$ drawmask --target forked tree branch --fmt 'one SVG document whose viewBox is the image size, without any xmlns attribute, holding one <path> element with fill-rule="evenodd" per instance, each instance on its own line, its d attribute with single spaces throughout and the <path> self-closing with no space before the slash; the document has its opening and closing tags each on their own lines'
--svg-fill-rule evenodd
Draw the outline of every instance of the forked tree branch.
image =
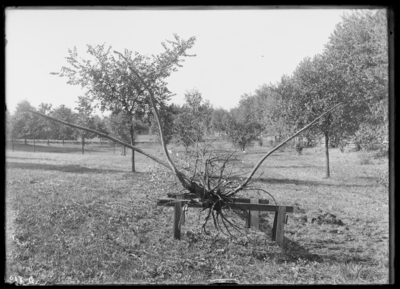
<svg viewBox="0 0 400 289">
<path fill-rule="evenodd" d="M 191 188 L 191 185 L 189 181 L 185 177 L 177 168 L 173 162 L 170 157 L 166 146 L 165 141 L 164 133 L 162 128 L 160 119 L 158 111 L 155 104 L 155 99 L 153 91 L 151 89 L 146 83 L 136 70 L 132 68 L 127 58 L 120 53 L 120 52 L 115 51 L 113 52 L 117 54 L 127 62 L 128 66 L 128 67 L 132 72 L 139 80 L 143 85 L 147 91 L 148 91 L 150 96 L 150 100 L 157 122 L 160 133 L 160 137 L 163 150 L 165 156 L 171 169 L 175 174 L 181 182 L 184 187 L 187 188 Z"/>
<path fill-rule="evenodd" d="M 29 110 L 28 111 L 30 112 L 40 116 L 63 124 L 71 127 L 90 132 L 100 136 L 111 140 L 115 142 L 130 148 L 133 150 L 146 156 L 158 163 L 169 169 L 170 169 L 169 165 L 164 162 L 156 157 L 153 156 L 147 153 L 142 150 L 122 141 L 107 134 L 98 131 L 93 129 L 88 128 L 74 124 L 43 114 L 35 111 Z"/>
<path fill-rule="evenodd" d="M 325 115 L 332 111 L 333 110 L 337 107 L 343 103 L 338 103 L 333 107 L 319 116 L 310 123 L 303 128 L 292 135 L 284 141 L 275 147 L 265 155 L 260 160 L 255 166 L 248 176 L 244 182 L 231 192 L 227 194 L 229 196 L 234 194 L 243 189 L 249 182 L 250 181 L 257 170 L 267 157 L 269 156 L 278 149 L 302 132 L 308 129 L 309 128 Z"/>
</svg>

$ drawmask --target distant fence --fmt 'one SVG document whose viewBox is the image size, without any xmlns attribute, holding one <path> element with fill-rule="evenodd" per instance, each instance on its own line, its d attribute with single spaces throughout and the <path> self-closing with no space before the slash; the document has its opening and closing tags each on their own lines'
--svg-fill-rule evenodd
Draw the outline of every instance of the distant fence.
<svg viewBox="0 0 400 289">
<path fill-rule="evenodd" d="M 63 140 L 51 140 L 35 139 L 35 144 L 63 144 Z M 86 141 L 85 139 L 85 145 L 104 145 L 113 146 L 114 141 Z M 150 139 L 146 140 L 138 141 L 135 143 L 142 144 L 151 144 L 158 143 L 160 142 L 156 139 Z M 75 141 L 77 140 L 65 140 L 64 143 L 66 145 L 80 145 L 82 144 L 81 140 Z M 15 144 L 23 144 L 25 143 L 25 139 L 15 139 L 13 140 Z M 33 144 L 34 140 L 32 139 L 26 139 L 26 143 L 29 144 Z M 13 139 L 6 139 L 6 143 L 7 142 L 11 143 Z M 117 146 L 121 146 L 120 144 L 116 143 Z"/>
<path fill-rule="evenodd" d="M 63 140 L 51 140 L 35 139 L 35 143 L 38 144 L 63 144 Z M 85 145 L 91 144 L 102 145 L 108 145 L 111 143 L 108 141 L 85 141 Z M 15 144 L 23 144 L 25 143 L 25 139 L 17 139 L 11 140 L 13 139 L 7 139 L 6 141 L 11 143 L 13 140 Z M 66 140 L 65 139 L 64 144 L 69 144 L 80 145 L 83 143 L 79 140 L 80 141 L 72 140 Z M 29 144 L 33 144 L 34 140 L 32 139 L 26 139 L 26 143 Z"/>
</svg>

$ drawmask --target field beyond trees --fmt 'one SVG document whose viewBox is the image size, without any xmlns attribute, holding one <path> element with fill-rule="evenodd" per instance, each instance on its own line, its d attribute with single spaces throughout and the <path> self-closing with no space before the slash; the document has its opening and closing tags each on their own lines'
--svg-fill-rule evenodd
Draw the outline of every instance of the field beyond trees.
<svg viewBox="0 0 400 289">
<path fill-rule="evenodd" d="M 142 155 L 137 154 L 137 173 L 130 172 L 130 158 L 110 148 L 87 146 L 87 154 L 81 156 L 78 145 L 76 152 L 53 152 L 46 149 L 47 145 L 41 144 L 38 152 L 6 150 L 6 280 L 19 276 L 38 284 L 139 284 L 143 283 L 174 284 L 206 284 L 211 279 L 226 278 L 235 279 L 241 284 L 381 284 L 389 283 L 388 224 L 389 217 L 387 180 L 388 166 L 387 158 L 375 158 L 371 152 L 341 152 L 337 149 L 331 149 L 331 179 L 324 179 L 325 160 L 323 148 L 304 149 L 300 157 L 291 147 L 275 153 L 260 167 L 264 172 L 256 185 L 270 192 L 279 204 L 298 206 L 294 214 L 290 214 L 285 230 L 284 248 L 280 248 L 271 240 L 272 214 L 261 213 L 261 231 L 248 230 L 252 242 L 243 237 L 231 240 L 223 235 L 218 236 L 210 223 L 211 235 L 200 234 L 200 228 L 205 216 L 199 209 L 190 208 L 182 232 L 182 239 L 178 241 L 172 238 L 172 207 L 156 207 L 156 199 L 166 197 L 166 193 L 178 193 L 175 177 Z M 256 146 L 243 155 L 238 165 L 244 171 L 248 171 L 268 148 Z M 161 152 L 160 146 L 144 144 L 139 146 L 156 155 Z M 265 195 L 259 196 L 248 193 L 247 197 L 269 198 Z M 176 147 L 173 151 L 183 153 L 183 148 Z M 71 146 L 58 147 L 68 150 Z"/>
</svg>

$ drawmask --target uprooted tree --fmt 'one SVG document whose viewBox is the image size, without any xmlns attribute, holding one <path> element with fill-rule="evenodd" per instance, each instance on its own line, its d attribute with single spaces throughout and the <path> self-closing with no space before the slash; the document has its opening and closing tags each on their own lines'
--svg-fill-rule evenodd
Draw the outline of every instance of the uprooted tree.
<svg viewBox="0 0 400 289">
<path fill-rule="evenodd" d="M 243 190 L 254 189 L 250 184 L 256 172 L 264 161 L 274 152 L 279 148 L 299 134 L 309 128 L 314 124 L 330 113 L 338 104 L 319 116 L 303 128 L 295 133 L 263 156 L 241 183 L 232 173 L 232 167 L 230 161 L 234 158 L 235 152 L 227 154 L 218 154 L 206 147 L 197 150 L 191 162 L 182 167 L 180 167 L 174 163 L 169 154 L 166 146 L 164 133 L 157 106 L 156 98 L 154 94 L 154 86 L 157 79 L 154 74 L 150 75 L 141 75 L 138 71 L 134 63 L 129 56 L 125 56 L 115 50 L 114 53 L 118 55 L 125 60 L 130 73 L 129 75 L 135 83 L 139 82 L 147 93 L 153 114 L 157 121 L 162 147 L 166 160 L 165 162 L 128 143 L 104 133 L 45 115 L 32 110 L 30 112 L 75 128 L 94 133 L 98 135 L 130 148 L 135 151 L 144 155 L 172 171 L 183 187 L 183 191 L 195 197 L 191 200 L 187 200 L 187 205 L 191 202 L 200 203 L 208 212 L 202 227 L 205 233 L 207 221 L 212 217 L 215 228 L 222 233 L 232 235 L 229 229 L 230 227 L 243 234 L 243 230 L 226 217 L 222 210 L 224 208 L 232 209 L 233 212 L 240 212 L 241 208 L 234 204 L 233 197 Z M 176 59 L 176 55 L 170 55 L 166 60 Z M 260 191 L 268 192 L 261 189 L 256 189 Z M 179 43 L 174 43 L 174 45 L 179 45 Z"/>
</svg>

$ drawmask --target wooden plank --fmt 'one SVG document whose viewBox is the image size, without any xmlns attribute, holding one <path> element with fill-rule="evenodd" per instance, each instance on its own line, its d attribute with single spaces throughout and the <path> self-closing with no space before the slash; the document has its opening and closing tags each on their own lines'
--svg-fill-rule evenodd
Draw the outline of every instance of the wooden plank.
<svg viewBox="0 0 400 289">
<path fill-rule="evenodd" d="M 174 230 L 174 238 L 180 240 L 181 234 L 181 228 L 180 219 L 182 211 L 182 202 L 176 202 L 172 205 L 174 205 L 174 226 L 173 224 Z"/>
<path fill-rule="evenodd" d="M 195 199 L 196 197 L 195 195 L 189 194 L 184 194 L 182 195 L 168 195 L 168 197 L 172 198 L 183 197 L 183 199 L 188 200 Z M 248 198 L 232 198 L 232 199 L 236 204 L 236 202 L 241 203 L 250 203 L 250 199 Z M 259 204 L 269 204 L 269 200 L 267 199 L 259 199 Z"/>
<path fill-rule="evenodd" d="M 233 198 L 234 203 L 251 203 L 251 200 L 253 199 L 239 198 Z M 267 199 L 258 199 L 258 203 L 261 204 L 269 204 L 269 200 Z"/>
<path fill-rule="evenodd" d="M 278 245 L 281 246 L 283 245 L 284 233 L 284 228 L 286 212 L 286 207 L 284 206 L 280 206 L 276 216 L 277 220 L 276 225 L 276 231 L 275 240 Z"/>
<path fill-rule="evenodd" d="M 178 202 L 174 199 L 160 199 L 158 200 L 157 201 L 157 206 L 175 206 L 175 203 Z M 180 202 L 184 204 L 189 202 L 191 200 L 183 200 Z M 196 204 L 191 204 L 194 205 L 198 205 Z M 201 207 L 201 205 L 198 206 Z M 197 206 L 192 206 L 195 207 Z"/>
<path fill-rule="evenodd" d="M 243 210 L 251 210 L 262 211 L 277 212 L 279 207 L 279 206 L 263 204 L 253 204 L 239 203 L 235 203 L 236 206 L 240 206 Z M 157 206 L 174 206 L 175 200 L 173 199 L 161 199 L 157 200 Z M 192 204 L 189 204 L 189 207 L 199 208 L 203 208 L 204 207 L 200 204 L 196 203 Z M 286 213 L 293 213 L 294 207 L 292 206 L 286 206 Z M 183 202 L 190 201 L 188 200 L 184 200 Z"/>
<path fill-rule="evenodd" d="M 250 209 L 248 216 L 249 216 L 248 223 L 248 227 L 251 228 L 258 230 L 259 230 L 259 211 L 251 210 Z M 251 199 L 251 203 L 256 204 L 258 204 L 259 199 Z"/>
</svg>

